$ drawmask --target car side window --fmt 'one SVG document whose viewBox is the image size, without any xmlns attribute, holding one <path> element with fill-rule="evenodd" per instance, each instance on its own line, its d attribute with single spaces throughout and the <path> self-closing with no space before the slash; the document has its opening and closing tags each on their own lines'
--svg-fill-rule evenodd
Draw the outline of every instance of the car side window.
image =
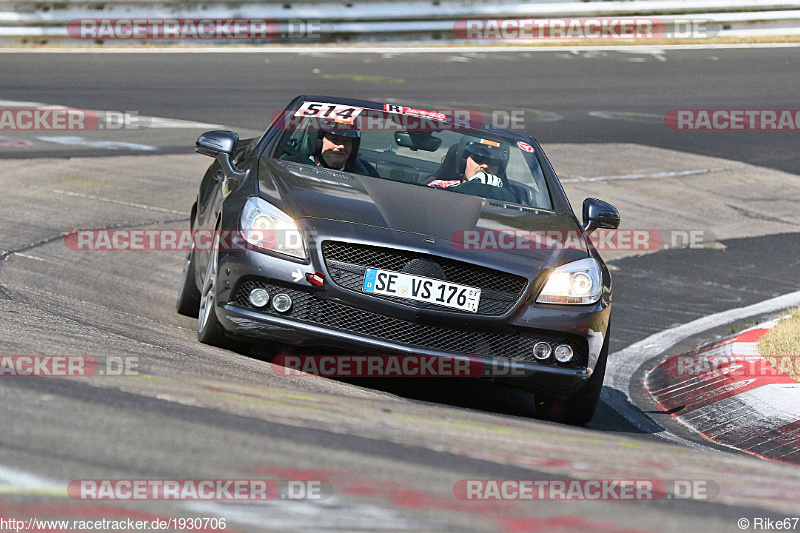
<svg viewBox="0 0 800 533">
<path fill-rule="evenodd" d="M 275 155 L 276 159 L 307 163 L 311 161 L 313 147 L 310 142 L 309 132 L 305 130 L 295 130 L 287 135 L 280 145 Z"/>
</svg>

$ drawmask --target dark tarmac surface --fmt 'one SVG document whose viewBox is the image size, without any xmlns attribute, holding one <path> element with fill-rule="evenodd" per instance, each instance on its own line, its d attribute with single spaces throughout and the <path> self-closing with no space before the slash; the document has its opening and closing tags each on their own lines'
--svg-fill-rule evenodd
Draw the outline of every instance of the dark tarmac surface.
<svg viewBox="0 0 800 533">
<path fill-rule="evenodd" d="M 17 518 L 220 517 L 228 519 L 228 531 L 531 531 L 535 530 L 738 531 L 738 518 L 797 516 L 800 497 L 800 469 L 717 450 L 666 444 L 655 434 L 641 433 L 603 404 L 588 429 L 535 421 L 531 396 L 483 383 L 441 383 L 424 380 L 353 384 L 316 378 L 284 377 L 256 351 L 240 354 L 199 344 L 194 337 L 194 320 L 174 314 L 173 303 L 184 254 L 177 252 L 76 252 L 65 247 L 61 234 L 74 228 L 127 227 L 183 228 L 200 177 L 196 161 L 163 154 L 185 150 L 189 130 L 156 138 L 156 156 L 97 159 L 97 167 L 78 175 L 49 160 L 11 161 L 13 170 L 0 177 L 0 257 L 0 342 L 3 354 L 90 355 L 103 365 L 118 358 L 136 363 L 139 375 L 80 378 L 1 378 L 0 514 Z M 100 109 L 134 110 L 146 115 L 258 129 L 264 122 L 246 106 L 274 110 L 300 91 L 445 103 L 465 102 L 559 113 L 563 121 L 532 123 L 539 139 L 548 142 L 633 142 L 714 155 L 794 172 L 797 134 L 678 134 L 656 124 L 589 117 L 593 110 L 662 113 L 674 108 L 792 107 L 798 61 L 795 49 L 668 51 L 664 62 L 651 55 L 616 52 L 604 56 L 562 53 L 496 54 L 449 61 L 450 54 L 417 57 L 358 55 L 297 56 L 263 55 L 0 55 L 0 98 Z M 723 241 L 725 249 L 677 250 L 615 260 L 612 352 L 674 325 L 797 290 L 799 233 Z M 196 502 L 88 502 L 69 499 L 66 484 L 77 479 L 234 479 L 251 477 L 328 481 L 334 489 L 330 499 L 252 503 Z M 453 485 L 464 479 L 653 479 L 673 488 L 675 480 L 699 480 L 719 489 L 712 496 L 652 501 L 472 502 L 454 498 Z M 322 79 L 333 71 L 403 80 Z M 63 157 L 66 151 L 36 145 L 25 154 Z M 730 326 L 721 326 L 693 342 L 710 340 Z M 502 75 L 518 81 L 497 85 Z"/>
</svg>

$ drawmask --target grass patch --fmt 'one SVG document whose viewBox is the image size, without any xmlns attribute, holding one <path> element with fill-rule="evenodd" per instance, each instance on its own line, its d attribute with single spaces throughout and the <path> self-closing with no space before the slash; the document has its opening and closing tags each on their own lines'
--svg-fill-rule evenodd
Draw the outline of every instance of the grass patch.
<svg viewBox="0 0 800 533">
<path fill-rule="evenodd" d="M 737 326 L 731 327 L 730 333 L 735 334 L 741 332 L 741 331 L 749 329 L 756 326 L 756 324 L 752 323 L 747 323 L 740 327 Z"/>
<path fill-rule="evenodd" d="M 781 372 L 789 376 L 795 381 L 800 382 L 800 306 L 790 311 L 790 316 L 782 320 L 758 342 L 757 348 L 760 355 L 761 355 Z"/>
</svg>

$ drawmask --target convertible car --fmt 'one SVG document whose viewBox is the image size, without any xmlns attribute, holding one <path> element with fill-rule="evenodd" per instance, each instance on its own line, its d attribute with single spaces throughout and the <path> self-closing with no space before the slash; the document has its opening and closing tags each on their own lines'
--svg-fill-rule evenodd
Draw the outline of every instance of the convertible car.
<svg viewBox="0 0 800 533">
<path fill-rule="evenodd" d="M 598 403 L 606 365 L 610 332 L 611 276 L 587 235 L 598 228 L 618 228 L 620 216 L 612 206 L 597 199 L 585 199 L 581 223 L 576 217 L 550 163 L 538 143 L 530 137 L 444 113 L 382 103 L 320 96 L 300 96 L 293 100 L 261 137 L 241 141 L 233 131 L 209 131 L 198 138 L 195 151 L 215 158 L 201 182 L 191 213 L 192 230 L 214 236 L 207 247 L 193 244 L 185 263 L 177 304 L 178 313 L 198 317 L 198 340 L 220 346 L 242 341 L 330 347 L 372 354 L 419 354 L 456 360 L 466 357 L 488 363 L 511 362 L 524 373 L 490 378 L 534 393 L 537 417 L 577 424 L 588 423 Z"/>
</svg>

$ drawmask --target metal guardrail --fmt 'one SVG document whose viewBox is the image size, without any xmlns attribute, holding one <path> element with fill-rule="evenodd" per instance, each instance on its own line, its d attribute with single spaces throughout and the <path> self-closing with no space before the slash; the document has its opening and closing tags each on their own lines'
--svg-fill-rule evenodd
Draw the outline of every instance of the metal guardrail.
<svg viewBox="0 0 800 533">
<path fill-rule="evenodd" d="M 95 41 L 76 40 L 70 37 L 67 26 L 70 21 L 85 19 L 174 19 L 178 18 L 209 19 L 264 19 L 278 21 L 284 27 L 294 21 L 316 21 L 317 42 L 348 41 L 396 41 L 434 39 L 438 42 L 459 41 L 453 32 L 456 21 L 467 19 L 618 17 L 622 16 L 657 17 L 668 26 L 676 21 L 714 21 L 718 26 L 718 36 L 779 35 L 800 35 L 800 0 L 756 3 L 752 0 L 698 0 L 690 3 L 678 0 L 653 0 L 572 2 L 549 0 L 535 2 L 494 2 L 490 0 L 474 0 L 470 2 L 443 0 L 410 1 L 401 3 L 382 0 L 347 0 L 340 2 L 325 0 L 219 0 L 214 2 L 175 0 L 65 0 L 54 1 L 0 0 L 0 43 L 13 44 L 94 45 Z M 145 40 L 116 40 L 104 42 L 115 44 L 144 44 Z"/>
</svg>

